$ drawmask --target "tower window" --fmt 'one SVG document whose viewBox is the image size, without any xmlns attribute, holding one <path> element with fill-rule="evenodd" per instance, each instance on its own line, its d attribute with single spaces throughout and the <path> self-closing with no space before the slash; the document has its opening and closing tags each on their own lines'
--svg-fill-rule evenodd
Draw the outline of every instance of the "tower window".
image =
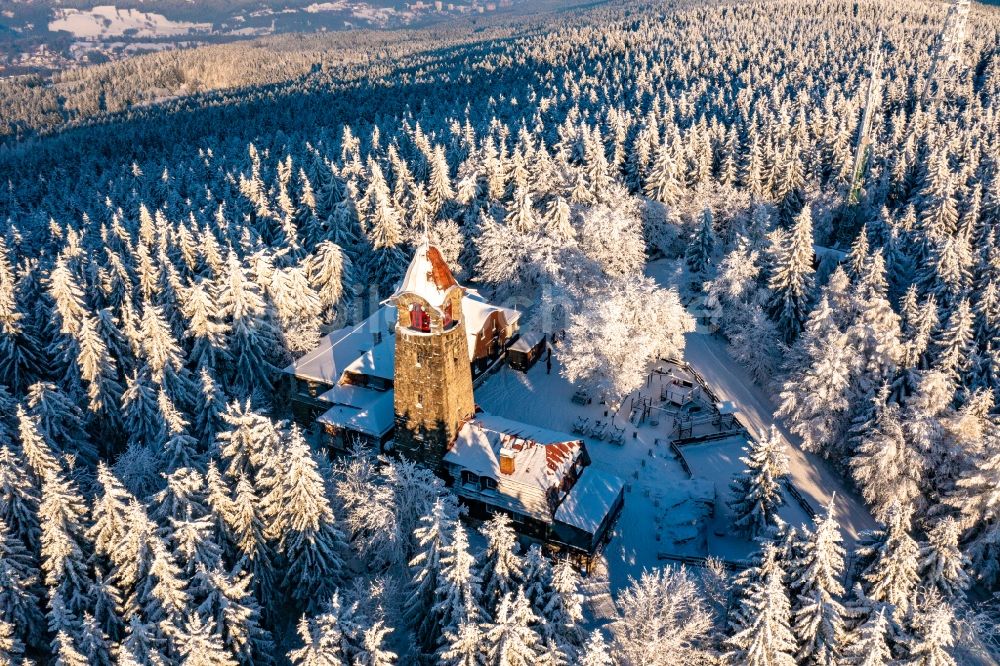
<svg viewBox="0 0 1000 666">
<path fill-rule="evenodd" d="M 430 332 L 430 315 L 425 311 L 421 305 L 417 304 L 410 305 L 410 328 L 416 330 L 423 332 Z"/>
<path fill-rule="evenodd" d="M 454 322 L 452 311 L 452 304 L 449 300 L 444 306 L 443 322 L 444 328 L 449 328 Z"/>
<path fill-rule="evenodd" d="M 422 408 L 423 398 L 422 400 L 422 395 L 421 393 L 417 393 L 416 406 L 418 408 Z"/>
</svg>

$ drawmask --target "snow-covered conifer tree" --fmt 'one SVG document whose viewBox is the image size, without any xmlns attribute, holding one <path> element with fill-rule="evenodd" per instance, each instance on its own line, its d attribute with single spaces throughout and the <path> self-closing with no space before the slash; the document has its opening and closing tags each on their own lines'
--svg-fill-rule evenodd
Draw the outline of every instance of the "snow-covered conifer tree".
<svg viewBox="0 0 1000 666">
<path fill-rule="evenodd" d="M 482 575 L 484 595 L 484 604 L 488 610 L 495 610 L 500 599 L 516 590 L 523 580 L 524 561 L 517 553 L 518 541 L 509 516 L 502 512 L 498 512 L 483 525 L 482 532 L 487 538 L 487 547 Z"/>
<path fill-rule="evenodd" d="M 167 663 L 161 649 L 161 642 L 154 634 L 154 628 L 151 624 L 145 623 L 140 619 L 139 615 L 135 613 L 131 618 L 127 634 L 118 651 L 118 657 L 124 666 L 144 666 L 148 664 L 162 664 Z"/>
<path fill-rule="evenodd" d="M 207 281 L 199 279 L 181 292 L 181 309 L 187 321 L 185 337 L 191 343 L 189 361 L 197 368 L 204 370 L 218 367 L 219 361 L 227 358 L 227 352 L 225 348 L 225 341 L 229 332 L 227 325 L 219 320 L 219 314 Z"/>
<path fill-rule="evenodd" d="M 429 514 L 421 518 L 420 524 L 415 531 L 417 550 L 416 554 L 409 563 L 412 574 L 411 593 L 405 604 L 405 616 L 414 628 L 418 642 L 426 652 L 430 652 L 436 648 L 441 628 L 438 623 L 438 615 L 432 612 L 437 598 L 437 590 L 442 586 L 442 568 L 441 559 L 449 542 L 448 524 L 454 517 L 449 505 L 442 499 L 438 499 Z"/>
<path fill-rule="evenodd" d="M 297 632 L 303 645 L 290 651 L 288 657 L 293 666 L 344 666 L 347 662 L 340 645 L 341 638 L 339 628 L 322 616 L 312 617 L 303 616 L 298 623 Z"/>
<path fill-rule="evenodd" d="M 37 590 L 38 583 L 37 566 L 35 558 L 9 529 L 6 523 L 0 518 L 0 621 L 11 623 L 12 634 L 19 643 L 37 644 L 43 635 L 45 624 L 41 614 Z"/>
<path fill-rule="evenodd" d="M 831 499 L 824 516 L 818 520 L 813 531 L 808 533 L 802 545 L 802 555 L 790 568 L 790 585 L 796 596 L 793 606 L 793 629 L 799 644 L 798 658 L 801 663 L 824 665 L 835 663 L 845 642 L 844 610 L 838 598 L 843 595 L 844 551 L 839 525 L 835 515 L 834 499 Z"/>
<path fill-rule="evenodd" d="M 126 389 L 122 398 L 124 424 L 129 436 L 129 443 L 144 446 L 151 442 L 156 442 L 163 426 L 160 420 L 156 389 L 151 385 L 148 368 L 144 368 L 127 379 Z"/>
<path fill-rule="evenodd" d="M 866 594 L 872 601 L 889 603 L 895 610 L 894 618 L 898 621 L 909 609 L 913 601 L 914 592 L 919 582 L 919 547 L 909 533 L 911 521 L 911 508 L 902 506 L 897 502 L 890 506 L 886 513 L 884 529 L 863 533 L 856 555 L 863 566 L 859 577 L 865 584 Z"/>
<path fill-rule="evenodd" d="M 230 480 L 238 479 L 241 474 L 245 475 L 254 480 L 265 465 L 275 465 L 277 460 L 283 459 L 277 453 L 281 444 L 281 434 L 276 424 L 265 416 L 252 410 L 249 402 L 232 401 L 221 416 L 227 427 L 217 435 L 216 449 L 220 457 L 226 461 L 224 472 Z"/>
<path fill-rule="evenodd" d="M 228 547 L 234 539 L 230 526 L 234 524 L 236 520 L 233 498 L 233 491 L 227 479 L 223 478 L 215 460 L 211 460 L 208 464 L 205 476 L 206 486 L 206 492 L 205 499 L 217 533 L 227 546 L 227 550 L 231 553 Z"/>
<path fill-rule="evenodd" d="M 73 636 L 63 630 L 59 630 L 52 642 L 51 647 L 51 652 L 54 657 L 54 666 L 92 666 L 84 654 L 80 652 Z"/>
<path fill-rule="evenodd" d="M 297 604 L 307 608 L 313 608 L 327 598 L 338 584 L 346 546 L 344 536 L 337 525 L 330 502 L 326 495 L 326 485 L 313 454 L 297 426 L 293 426 L 286 441 L 281 475 L 271 493 L 263 498 L 264 512 L 270 522 L 270 534 L 279 544 L 278 549 L 287 563 L 283 585 Z"/>
<path fill-rule="evenodd" d="M 162 469 L 168 474 L 182 468 L 191 467 L 203 469 L 197 440 L 189 434 L 188 427 L 189 423 L 176 407 L 165 391 L 159 390 L 157 400 L 163 431 L 158 439 L 162 444 L 159 453 Z"/>
<path fill-rule="evenodd" d="M 191 580 L 190 592 L 201 616 L 212 621 L 225 647 L 234 654 L 241 663 L 247 665 L 272 663 L 271 654 L 274 648 L 270 634 L 262 625 L 261 610 L 250 589 L 252 581 L 250 574 L 237 568 L 230 576 L 217 568 L 209 569 L 200 564 Z"/>
<path fill-rule="evenodd" d="M 365 629 L 363 635 L 363 640 L 361 648 L 355 655 L 352 663 L 358 666 L 391 666 L 396 663 L 397 655 L 386 647 L 385 643 L 387 635 L 393 630 L 386 626 L 382 620 L 378 620 L 375 624 Z"/>
<path fill-rule="evenodd" d="M 91 581 L 86 560 L 91 556 L 91 547 L 86 537 L 86 509 L 84 501 L 73 484 L 58 471 L 49 471 L 43 480 L 39 513 L 42 565 L 46 584 L 52 592 L 58 591 L 70 612 L 78 615 L 91 604 L 90 595 Z"/>
<path fill-rule="evenodd" d="M 122 617 L 123 612 L 122 595 L 110 578 L 101 575 L 100 571 L 95 566 L 91 595 L 93 599 L 92 610 L 92 617 L 98 629 L 103 632 L 107 640 L 119 640 L 123 634 L 125 626 Z"/>
<path fill-rule="evenodd" d="M 178 640 L 179 646 L 179 652 L 183 657 L 181 666 L 240 666 L 238 662 L 224 644 L 213 622 L 204 620 L 197 612 L 189 616 Z"/>
<path fill-rule="evenodd" d="M 583 636 L 581 625 L 583 618 L 583 596 L 580 590 L 581 583 L 579 574 L 567 558 L 562 558 L 557 561 L 552 570 L 551 589 L 547 602 L 541 612 L 545 621 L 543 628 L 546 635 L 554 637 L 571 652 L 581 647 Z"/>
<path fill-rule="evenodd" d="M 989 583 L 995 582 L 1000 574 L 1000 521 L 996 517 L 1000 502 L 996 490 L 1000 485 L 1000 440 L 993 427 L 984 432 L 984 444 L 982 452 L 975 456 L 971 464 L 956 483 L 956 488 L 945 501 L 960 513 L 959 522 L 965 532 L 964 537 L 966 552 L 978 576 Z"/>
<path fill-rule="evenodd" d="M 969 565 L 968 559 L 964 556 L 959 547 L 960 529 L 956 520 L 947 516 L 936 521 L 928 532 L 928 541 L 920 547 L 920 575 L 922 584 L 929 588 L 936 589 L 947 599 L 960 595 L 968 586 L 970 582 L 966 570 Z"/>
<path fill-rule="evenodd" d="M 850 459 L 850 469 L 854 479 L 877 519 L 885 519 L 894 503 L 909 504 L 921 496 L 920 486 L 925 461 L 912 447 L 903 430 L 899 406 L 895 403 L 883 404 L 883 399 L 877 397 L 875 426 L 863 436 L 860 444 Z"/>
<path fill-rule="evenodd" d="M 889 623 L 886 617 L 885 610 L 880 608 L 872 613 L 868 619 L 854 632 L 853 638 L 846 647 L 842 663 L 846 666 L 888 666 L 893 663 L 892 656 L 888 641 Z"/>
<path fill-rule="evenodd" d="M 689 244 L 685 256 L 688 268 L 693 273 L 701 275 L 709 268 L 714 250 L 713 214 L 710 208 L 705 208 L 702 214 L 700 223 Z"/>
<path fill-rule="evenodd" d="M 327 239 L 318 244 L 312 255 L 307 258 L 306 263 L 309 281 L 313 288 L 319 295 L 324 315 L 324 321 L 328 323 L 332 322 L 336 309 L 345 293 L 345 287 L 350 275 L 350 262 L 339 246 Z"/>
<path fill-rule="evenodd" d="M 85 611 L 82 620 L 78 645 L 80 653 L 84 656 L 89 666 L 113 666 L 115 662 L 112 657 L 108 638 L 104 633 L 92 615 Z"/>
<path fill-rule="evenodd" d="M 655 666 L 667 666 L 678 663 L 704 663 L 713 654 L 708 640 L 713 618 L 696 583 L 684 568 L 668 568 L 644 571 L 639 579 L 631 579 L 628 587 L 618 595 L 617 601 L 621 614 L 614 626 L 614 638 L 615 652 L 627 663 Z"/>
<path fill-rule="evenodd" d="M 144 309 L 139 331 L 143 346 L 143 356 L 151 372 L 151 380 L 163 389 L 174 402 L 186 405 L 191 403 L 191 385 L 184 366 L 185 360 L 183 350 L 175 339 L 161 307 L 146 303 Z"/>
<path fill-rule="evenodd" d="M 193 432 L 197 434 L 199 442 L 203 450 L 207 450 L 210 444 L 215 441 L 216 436 L 224 425 L 222 414 L 226 407 L 226 398 L 224 393 L 217 383 L 213 375 L 205 366 L 199 369 L 198 388 L 195 396 Z"/>
<path fill-rule="evenodd" d="M 119 403 L 123 390 L 117 379 L 116 364 L 103 340 L 98 333 L 96 319 L 85 316 L 81 321 L 78 343 L 79 351 L 77 358 L 81 378 L 86 382 L 88 399 L 87 410 L 99 419 L 100 431 L 109 437 L 117 435 L 120 419 Z"/>
<path fill-rule="evenodd" d="M 532 606 L 532 611 L 541 618 L 544 624 L 545 618 L 543 611 L 548 603 L 552 590 L 552 569 L 551 564 L 538 544 L 534 544 L 529 547 L 523 561 L 524 566 L 523 575 L 523 587 L 525 594 Z"/>
<path fill-rule="evenodd" d="M 259 286 L 248 277 L 247 270 L 235 253 L 230 251 L 225 267 L 225 271 L 217 286 L 216 302 L 220 316 L 230 329 L 226 347 L 231 357 L 230 363 L 236 392 L 248 395 L 256 388 L 270 389 L 272 373 L 275 369 L 271 361 L 276 354 L 279 336 Z"/>
<path fill-rule="evenodd" d="M 728 502 L 734 513 L 734 525 L 745 534 L 755 537 L 778 523 L 777 510 L 784 502 L 781 490 L 782 480 L 789 472 L 784 440 L 773 424 L 769 434 L 762 434 L 743 449 L 747 455 L 740 459 L 747 468 L 733 478 L 731 483 L 732 499 Z"/>
<path fill-rule="evenodd" d="M 441 550 L 439 577 L 439 585 L 435 593 L 435 602 L 431 612 L 438 616 L 437 622 L 441 632 L 458 632 L 461 626 L 479 621 L 484 614 L 479 601 L 481 583 L 477 570 L 475 559 L 469 548 L 468 538 L 460 520 L 456 517 L 451 525 L 450 538 Z M 449 645 L 442 635 L 438 640 L 441 652 Z"/>
<path fill-rule="evenodd" d="M 24 651 L 24 644 L 14 635 L 14 626 L 0 617 L 0 666 L 14 666 L 19 663 Z"/>
<path fill-rule="evenodd" d="M 0 238 L 0 382 L 8 387 L 16 393 L 21 393 L 38 377 L 42 369 L 43 363 L 41 356 L 42 343 L 38 338 L 36 329 L 19 306 L 17 283 L 9 258 L 6 242 Z"/>
<path fill-rule="evenodd" d="M 178 640 L 182 634 L 185 614 L 190 601 L 190 596 L 186 589 L 186 584 L 181 575 L 181 571 L 166 543 L 155 536 L 149 549 L 151 556 L 148 569 L 137 590 L 137 601 L 144 617 L 150 623 L 154 625 L 157 638 L 166 644 L 168 653 L 176 653 Z"/>
<path fill-rule="evenodd" d="M 268 598 L 265 592 L 270 593 L 274 575 L 273 565 L 274 553 L 265 536 L 265 527 L 259 502 L 252 485 L 245 475 L 241 475 L 237 484 L 235 498 L 232 505 L 232 521 L 229 525 L 243 568 L 252 574 L 254 584 L 262 599 Z"/>
<path fill-rule="evenodd" d="M 783 385 L 778 416 L 787 419 L 790 430 L 801 437 L 803 449 L 836 459 L 843 455 L 842 444 L 849 422 L 850 407 L 849 392 L 856 358 L 850 351 L 848 336 L 839 329 L 828 300 L 824 295 L 810 315 L 796 349 L 796 355 L 801 358 L 802 366 L 794 369 Z"/>
<path fill-rule="evenodd" d="M 913 636 L 907 643 L 908 658 L 905 663 L 909 666 L 956 666 L 957 662 L 949 652 L 955 643 L 953 630 L 954 614 L 950 606 L 932 596 L 915 608 L 912 619 Z"/>
<path fill-rule="evenodd" d="M 499 603 L 494 618 L 484 623 L 481 628 L 485 645 L 485 656 L 484 665 L 489 666 L 531 666 L 536 663 L 537 654 L 540 638 L 532 626 L 540 620 L 532 611 L 523 589 L 519 588 L 516 594 L 506 593 Z"/>
<path fill-rule="evenodd" d="M 611 666 L 614 662 L 609 648 L 600 630 L 594 630 L 590 635 L 585 644 L 577 662 L 581 666 Z"/>
<path fill-rule="evenodd" d="M 454 631 L 446 631 L 444 635 L 445 647 L 439 654 L 439 662 L 444 666 L 481 666 L 484 649 L 483 638 L 478 623 L 468 623 L 460 626 Z"/>
<path fill-rule="evenodd" d="M 115 551 L 123 539 L 128 528 L 128 507 L 135 499 L 113 473 L 103 460 L 98 464 L 97 479 L 102 491 L 94 500 L 91 510 L 93 522 L 88 532 L 88 536 L 93 544 L 95 553 L 116 562 Z"/>
<path fill-rule="evenodd" d="M 957 375 L 967 370 L 969 366 L 969 355 L 974 334 L 973 327 L 974 319 L 968 299 L 962 299 L 951 313 L 946 324 L 937 341 L 937 367 L 944 372 Z"/>
<path fill-rule="evenodd" d="M 662 142 L 658 148 L 649 174 L 645 184 L 645 194 L 650 198 L 671 207 L 677 207 L 683 187 L 678 175 L 678 170 L 672 150 L 668 143 Z"/>
<path fill-rule="evenodd" d="M 797 338 L 803 327 L 812 297 L 813 283 L 813 228 L 810 208 L 806 206 L 798 215 L 789 233 L 776 234 L 772 242 L 772 263 L 768 285 L 773 294 L 770 307 L 785 341 L 789 343 Z"/>
<path fill-rule="evenodd" d="M 322 303 L 318 294 L 310 285 L 305 268 L 300 266 L 275 269 L 266 292 L 273 303 L 281 330 L 284 345 L 292 355 L 298 356 L 314 349 L 318 341 L 321 321 Z"/>
<path fill-rule="evenodd" d="M 758 568 L 767 572 L 754 581 L 744 593 L 737 617 L 735 632 L 727 642 L 728 651 L 726 655 L 728 662 L 748 666 L 795 666 L 795 639 L 790 627 L 791 614 L 788 596 L 784 584 L 784 570 L 777 560 L 774 546 L 767 544 L 763 558 L 765 565 Z"/>
<path fill-rule="evenodd" d="M 36 551 L 39 546 L 40 532 L 37 515 L 38 491 L 32 483 L 23 460 L 19 460 L 9 446 L 0 443 L 0 520 L 29 548 Z"/>
<path fill-rule="evenodd" d="M 214 529 L 214 522 L 209 515 L 199 517 L 189 516 L 182 519 L 169 518 L 168 541 L 174 554 L 183 570 L 184 576 L 190 579 L 198 569 L 213 570 L 221 566 L 222 550 Z"/>
</svg>

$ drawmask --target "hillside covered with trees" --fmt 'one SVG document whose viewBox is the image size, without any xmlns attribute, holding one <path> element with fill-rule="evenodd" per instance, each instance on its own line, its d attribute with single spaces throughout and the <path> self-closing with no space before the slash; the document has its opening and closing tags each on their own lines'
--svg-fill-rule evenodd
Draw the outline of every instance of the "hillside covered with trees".
<svg viewBox="0 0 1000 666">
<path fill-rule="evenodd" d="M 25 80 L 0 83 L 0 220 L 0 663 L 80 664 L 465 664 L 950 664 L 982 654 L 997 642 L 1000 532 L 1000 10 L 974 5 L 958 76 L 921 94 L 948 5 L 921 0 L 622 1 L 472 30 L 296 36 L 153 55 L 67 73 L 52 87 Z M 279 371 L 330 330 L 361 321 L 397 284 L 425 225 L 458 277 L 551 330 L 569 330 L 562 358 L 577 380 L 600 383 L 621 397 L 644 379 L 642 363 L 617 373 L 615 321 L 592 314 L 649 308 L 640 333 L 655 339 L 656 317 L 680 316 L 679 296 L 726 337 L 732 354 L 780 404 L 778 417 L 857 488 L 881 526 L 847 554 L 831 508 L 806 527 L 760 522 L 760 552 L 744 571 L 650 570 L 616 595 L 617 619 L 599 628 L 586 616 L 579 573 L 533 548 L 519 553 L 511 526 L 499 517 L 475 535 L 439 479 L 413 464 L 364 452 L 332 462 L 290 420 Z M 884 90 L 872 124 L 872 147 L 856 204 L 848 204 L 869 64 L 876 51 L 884 55 Z M 672 288 L 656 284 L 643 271 L 651 257 L 674 262 Z M 766 440 L 749 454 L 760 479 L 781 461 Z M 734 484 L 745 509 L 763 479 Z M 181 82 L 193 81 L 205 92 L 173 98 Z"/>
</svg>

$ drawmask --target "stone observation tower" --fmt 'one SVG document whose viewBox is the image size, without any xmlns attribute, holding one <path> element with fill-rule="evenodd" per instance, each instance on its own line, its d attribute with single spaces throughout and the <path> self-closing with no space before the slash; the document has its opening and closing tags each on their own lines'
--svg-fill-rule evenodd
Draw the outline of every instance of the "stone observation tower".
<svg viewBox="0 0 1000 666">
<path fill-rule="evenodd" d="M 403 455 L 433 468 L 439 467 L 445 453 L 466 421 L 472 417 L 475 412 L 467 335 L 462 306 L 464 290 L 456 281 L 438 249 L 425 240 L 418 248 L 401 284 L 389 300 L 398 310 L 395 339 L 395 446 Z"/>
</svg>

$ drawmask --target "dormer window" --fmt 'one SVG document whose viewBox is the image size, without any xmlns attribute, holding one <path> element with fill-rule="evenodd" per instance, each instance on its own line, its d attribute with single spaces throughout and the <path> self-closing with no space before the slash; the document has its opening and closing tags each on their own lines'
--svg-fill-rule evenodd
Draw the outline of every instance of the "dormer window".
<svg viewBox="0 0 1000 666">
<path fill-rule="evenodd" d="M 412 304 L 410 307 L 410 327 L 411 329 L 423 332 L 430 332 L 430 318 L 429 313 L 426 312 L 420 304 Z"/>
</svg>

